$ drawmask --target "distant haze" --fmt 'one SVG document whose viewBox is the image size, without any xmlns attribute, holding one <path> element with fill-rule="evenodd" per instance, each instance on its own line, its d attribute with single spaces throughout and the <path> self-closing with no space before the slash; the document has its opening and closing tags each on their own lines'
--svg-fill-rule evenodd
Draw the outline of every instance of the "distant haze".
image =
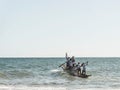
<svg viewBox="0 0 120 90">
<path fill-rule="evenodd" d="M 81 57 L 120 57 L 120 0 L 0 0 L 0 57 L 55 57 L 53 56 L 64 57 L 66 51 L 68 54 Z"/>
</svg>

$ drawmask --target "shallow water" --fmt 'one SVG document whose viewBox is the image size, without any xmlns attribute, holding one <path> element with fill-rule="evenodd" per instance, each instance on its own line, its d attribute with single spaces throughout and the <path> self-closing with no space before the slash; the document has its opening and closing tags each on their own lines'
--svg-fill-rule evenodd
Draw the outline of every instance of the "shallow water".
<svg viewBox="0 0 120 90">
<path fill-rule="evenodd" d="M 105 88 L 114 89 L 120 89 L 120 72 L 119 74 L 120 66 L 120 58 L 76 58 L 76 62 L 81 61 L 79 62 L 84 62 L 88 61 L 89 63 L 87 67 L 87 74 L 92 74 L 92 76 L 86 79 L 84 78 L 80 78 L 71 76 L 58 67 L 60 64 L 64 63 L 65 59 L 63 58 L 0 58 L 0 86 L 3 87 L 11 87 L 12 89 L 13 90 L 15 88 L 20 88 L 19 86 L 30 88 L 30 87 L 34 89 L 32 90 L 37 90 L 33 88 L 39 88 L 40 89 L 42 85 L 42 88 L 47 86 L 48 87 L 53 87 L 51 88 L 60 87 L 64 87 L 64 89 L 72 90 L 87 89 L 107 89 Z M 20 90 L 22 90 L 21 88 Z M 28 90 L 27 88 L 26 90 Z M 47 90 L 49 90 L 48 88 Z"/>
</svg>

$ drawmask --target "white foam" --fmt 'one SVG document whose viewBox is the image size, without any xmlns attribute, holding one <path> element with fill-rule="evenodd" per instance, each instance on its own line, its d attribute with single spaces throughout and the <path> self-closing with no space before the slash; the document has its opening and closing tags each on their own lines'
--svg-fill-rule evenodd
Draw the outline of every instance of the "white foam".
<svg viewBox="0 0 120 90">
<path fill-rule="evenodd" d="M 61 87 L 49 86 L 14 86 L 10 85 L 12 86 L 8 85 L 10 86 L 1 85 L 0 88 L 0 90 L 120 90 L 120 88 L 113 89 L 109 88 L 94 88 L 80 89 L 70 89 L 65 87 Z"/>
<path fill-rule="evenodd" d="M 57 69 L 53 69 L 53 70 L 50 71 L 52 72 L 57 72 L 61 71 Z"/>
<path fill-rule="evenodd" d="M 58 87 L 44 86 L 0 86 L 0 90 L 68 90 L 64 87 Z"/>
</svg>

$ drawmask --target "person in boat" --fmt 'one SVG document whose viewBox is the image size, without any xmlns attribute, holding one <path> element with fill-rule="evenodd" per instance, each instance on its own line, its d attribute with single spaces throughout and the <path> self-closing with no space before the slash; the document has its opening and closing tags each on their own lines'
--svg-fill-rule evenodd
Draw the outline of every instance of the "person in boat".
<svg viewBox="0 0 120 90">
<path fill-rule="evenodd" d="M 66 63 L 66 68 L 69 69 L 70 68 L 71 60 L 69 58 Z"/>
<path fill-rule="evenodd" d="M 77 68 L 75 64 L 73 64 L 73 66 L 70 71 L 73 76 L 78 76 L 77 72 Z"/>
<path fill-rule="evenodd" d="M 83 67 L 82 71 L 82 75 L 86 75 L 86 65 L 88 65 L 88 62 L 84 63 L 83 62 L 81 66 Z"/>
<path fill-rule="evenodd" d="M 68 69 L 73 70 L 75 71 L 76 67 L 75 59 L 73 55 L 70 60 L 70 68 Z"/>
<path fill-rule="evenodd" d="M 70 56 L 69 58 L 66 52 L 66 56 L 65 56 L 67 61 L 69 61 L 70 60 Z"/>
<path fill-rule="evenodd" d="M 75 64 L 75 59 L 73 55 L 71 59 L 72 63 L 72 67 L 74 67 L 76 63 Z"/>
<path fill-rule="evenodd" d="M 69 61 L 69 69 L 72 69 L 73 67 L 73 63 L 71 58 Z"/>
<path fill-rule="evenodd" d="M 71 58 L 72 62 L 75 62 L 75 59 L 73 55 Z"/>
<path fill-rule="evenodd" d="M 78 75 L 79 77 L 81 74 L 81 66 L 79 61 L 77 65 L 76 64 Z"/>
<path fill-rule="evenodd" d="M 69 58 L 66 52 L 66 61 L 67 59 L 66 64 L 66 69 L 69 69 L 70 67 L 70 61 L 71 63 L 70 59 L 71 61 L 70 56 Z"/>
</svg>

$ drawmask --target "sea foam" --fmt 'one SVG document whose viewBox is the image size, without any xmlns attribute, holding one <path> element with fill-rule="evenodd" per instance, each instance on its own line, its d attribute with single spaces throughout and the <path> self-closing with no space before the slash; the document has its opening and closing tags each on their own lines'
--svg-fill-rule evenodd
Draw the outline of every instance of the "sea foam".
<svg viewBox="0 0 120 90">
<path fill-rule="evenodd" d="M 84 89 L 86 88 L 82 89 L 70 89 L 65 87 L 61 87 L 47 86 L 9 86 L 1 85 L 0 88 L 0 90 L 106 90 L 104 89 L 109 90 L 120 90 L 120 88 L 115 89 L 107 88 L 88 88 Z"/>
</svg>

